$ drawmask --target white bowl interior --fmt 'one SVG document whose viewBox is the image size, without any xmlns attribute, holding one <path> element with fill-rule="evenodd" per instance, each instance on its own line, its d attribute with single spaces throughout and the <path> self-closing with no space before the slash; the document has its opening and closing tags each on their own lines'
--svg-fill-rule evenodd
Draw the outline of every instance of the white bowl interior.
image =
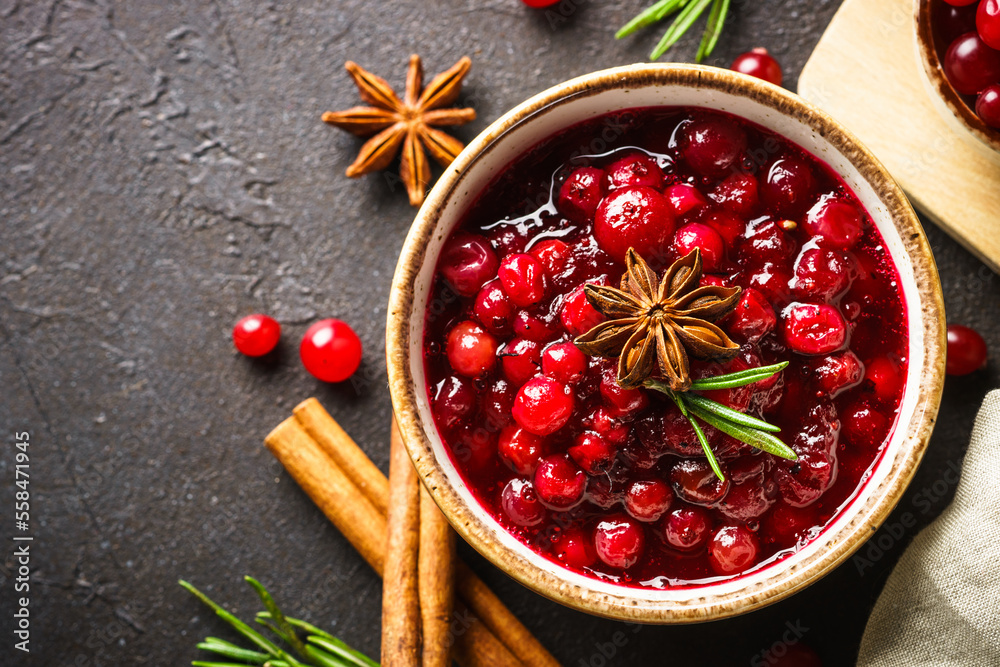
<svg viewBox="0 0 1000 667">
<path fill-rule="evenodd" d="M 860 507 L 885 478 L 908 433 L 904 426 L 912 421 L 918 402 L 918 386 L 924 363 L 920 300 L 911 263 L 886 205 L 849 159 L 805 122 L 783 114 L 761 102 L 719 90 L 673 85 L 649 85 L 626 90 L 614 89 L 565 100 L 510 128 L 492 150 L 484 151 L 459 178 L 440 215 L 438 227 L 429 244 L 425 260 L 415 282 L 414 306 L 409 328 L 411 372 L 416 388 L 417 405 L 423 424 L 434 424 L 428 397 L 421 345 L 425 311 L 437 257 L 447 236 L 458 223 L 474 198 L 513 160 L 540 141 L 569 126 L 600 115 L 629 108 L 656 106 L 694 106 L 723 110 L 745 118 L 788 138 L 831 166 L 859 197 L 879 230 L 898 269 L 908 306 L 909 346 L 907 382 L 897 422 L 893 434 L 869 480 L 818 538 L 780 562 L 783 570 L 832 545 L 832 539 L 847 522 L 857 518 L 851 507 Z M 448 480 L 465 503 L 482 517 L 500 543 L 532 566 L 555 575 L 574 586 L 616 596 L 624 594 L 636 599 L 681 602 L 697 595 L 697 589 L 628 588 L 575 573 L 539 555 L 511 535 L 483 510 L 456 470 L 435 428 L 426 433 Z M 726 593 L 751 588 L 774 573 L 766 564 L 741 577 L 712 584 L 712 593 Z M 604 152 L 595 145 L 591 153 Z"/>
</svg>

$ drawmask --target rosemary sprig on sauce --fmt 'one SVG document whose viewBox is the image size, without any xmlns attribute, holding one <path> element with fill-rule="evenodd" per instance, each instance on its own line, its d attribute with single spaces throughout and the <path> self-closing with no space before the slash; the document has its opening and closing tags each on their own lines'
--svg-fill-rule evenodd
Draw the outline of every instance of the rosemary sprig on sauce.
<svg viewBox="0 0 1000 667">
<path fill-rule="evenodd" d="M 696 61 L 701 62 L 712 53 L 719 39 L 730 7 L 730 0 L 661 0 L 636 16 L 618 31 L 614 37 L 621 39 L 643 28 L 658 22 L 675 13 L 676 17 L 650 55 L 650 60 L 657 60 L 679 40 L 711 5 L 708 22 L 696 55 Z"/>
</svg>

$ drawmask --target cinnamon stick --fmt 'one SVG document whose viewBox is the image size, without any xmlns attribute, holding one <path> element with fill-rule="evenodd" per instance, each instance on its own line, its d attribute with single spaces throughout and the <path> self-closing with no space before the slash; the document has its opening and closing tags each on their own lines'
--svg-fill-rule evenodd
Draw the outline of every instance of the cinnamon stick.
<svg viewBox="0 0 1000 667">
<path fill-rule="evenodd" d="M 451 667 L 451 643 L 449 629 L 453 614 L 455 583 L 455 533 L 423 485 L 420 485 L 420 510 L 418 572 L 419 603 L 423 641 L 422 650 L 422 667 Z"/>
<path fill-rule="evenodd" d="M 508 647 L 524 664 L 542 667 L 559 667 L 560 664 L 478 576 L 459 560 L 456 564 L 456 589 L 459 595 L 502 643 Z M 334 429 L 324 433 L 330 448 L 340 450 L 340 456 L 353 461 L 367 460 L 375 470 L 380 481 L 366 476 L 365 494 L 375 506 L 388 504 L 388 485 L 385 477 L 347 433 L 339 425 Z M 311 398 L 307 403 L 315 403 L 315 409 L 324 413 L 329 422 L 336 423 L 317 400 Z"/>
<path fill-rule="evenodd" d="M 309 435 L 296 417 L 290 417 L 277 426 L 265 439 L 265 445 L 311 499 L 358 551 L 378 575 L 382 577 L 386 550 L 386 516 L 376 510 L 372 503 Z M 456 604 L 451 636 L 454 640 L 454 657 L 464 667 L 516 667 L 523 664 L 508 649 L 464 603 L 459 600 Z M 386 479 L 386 502 L 388 498 L 388 484 Z"/>
<path fill-rule="evenodd" d="M 389 503 L 387 515 L 387 542 L 383 585 L 381 662 L 384 667 L 417 667 L 421 661 L 421 612 L 418 595 L 418 546 L 420 542 L 420 521 L 421 517 L 420 484 L 417 474 L 400 438 L 394 419 L 391 430 L 389 488 Z"/>
</svg>

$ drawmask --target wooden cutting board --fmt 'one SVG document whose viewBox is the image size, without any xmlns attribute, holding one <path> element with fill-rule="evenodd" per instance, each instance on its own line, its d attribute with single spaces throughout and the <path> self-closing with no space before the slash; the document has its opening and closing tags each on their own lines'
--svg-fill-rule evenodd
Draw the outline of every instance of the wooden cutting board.
<svg viewBox="0 0 1000 667">
<path fill-rule="evenodd" d="M 890 171 L 919 210 L 989 266 L 1000 273 L 1000 155 L 953 129 L 932 105 L 929 91 L 925 87 L 916 50 L 912 0 L 845 0 L 800 75 L 799 94 L 829 113 L 859 137 Z"/>
</svg>

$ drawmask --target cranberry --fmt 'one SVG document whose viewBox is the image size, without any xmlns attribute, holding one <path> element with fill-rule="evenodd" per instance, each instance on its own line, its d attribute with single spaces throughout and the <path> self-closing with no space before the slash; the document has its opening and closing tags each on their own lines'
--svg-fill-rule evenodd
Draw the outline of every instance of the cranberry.
<svg viewBox="0 0 1000 667">
<path fill-rule="evenodd" d="M 549 7 L 555 4 L 561 0 L 522 0 L 523 4 L 529 7 L 534 8 L 542 8 Z"/>
<path fill-rule="evenodd" d="M 893 400 L 901 390 L 903 380 L 898 365 L 888 358 L 883 356 L 875 359 L 866 364 L 866 369 L 864 377 L 866 386 L 878 398 L 884 401 Z"/>
<path fill-rule="evenodd" d="M 757 179 L 752 175 L 738 172 L 730 175 L 715 187 L 709 196 L 714 201 L 731 213 L 745 218 L 750 216 L 758 205 L 758 186 Z"/>
<path fill-rule="evenodd" d="M 232 335 L 235 346 L 240 353 L 252 357 L 259 357 L 267 354 L 275 348 L 280 338 L 281 328 L 279 323 L 271 317 L 261 314 L 252 314 L 239 320 L 233 328 Z"/>
<path fill-rule="evenodd" d="M 537 342 L 545 342 L 553 340 L 560 335 L 561 329 L 557 314 L 546 311 L 535 311 L 527 310 L 520 310 L 515 314 L 513 330 L 515 334 L 520 337 Z"/>
<path fill-rule="evenodd" d="M 982 91 L 977 99 L 975 107 L 976 112 L 984 122 L 989 126 L 996 129 L 1000 129 L 1000 84 L 994 84 L 986 88 Z"/>
<path fill-rule="evenodd" d="M 600 386 L 600 391 L 606 405 L 610 407 L 612 415 L 624 420 L 628 420 L 634 417 L 648 406 L 649 399 L 645 390 L 641 389 L 625 389 L 618 384 L 616 378 L 616 371 L 614 365 L 608 365 L 602 375 Z"/>
<path fill-rule="evenodd" d="M 960 325 L 948 325 L 947 330 L 947 349 L 946 372 L 950 375 L 957 376 L 966 375 L 986 367 L 987 361 L 987 348 L 984 340 L 974 329 Z"/>
<path fill-rule="evenodd" d="M 948 4 L 957 7 L 961 7 L 971 5 L 981 0 L 943 0 Z"/>
<path fill-rule="evenodd" d="M 755 343 L 774 330 L 777 320 L 774 310 L 766 298 L 757 289 L 748 288 L 743 291 L 739 300 L 731 315 L 726 319 L 728 332 L 737 340 L 744 343 Z"/>
<path fill-rule="evenodd" d="M 666 543 L 675 548 L 684 551 L 692 551 L 704 545 L 709 538 L 711 523 L 707 511 L 699 507 L 684 506 L 674 509 L 664 517 L 660 525 L 660 531 Z"/>
<path fill-rule="evenodd" d="M 459 429 L 452 448 L 456 458 L 466 467 L 478 472 L 484 471 L 493 467 L 497 457 L 495 437 L 491 431 L 479 425 L 468 423 Z"/>
<path fill-rule="evenodd" d="M 711 227 L 698 223 L 690 223 L 678 229 L 674 235 L 673 246 L 679 256 L 685 256 L 696 248 L 700 248 L 703 270 L 710 272 L 720 267 L 725 257 L 725 248 L 722 237 Z"/>
<path fill-rule="evenodd" d="M 762 79 L 778 86 L 782 85 L 783 76 L 782 69 L 778 62 L 771 56 L 765 48 L 755 48 L 750 51 L 737 56 L 730 68 L 735 71 Z"/>
<path fill-rule="evenodd" d="M 851 445 L 874 444 L 881 444 L 886 434 L 889 425 L 887 419 L 878 411 L 873 409 L 865 403 L 857 403 L 846 411 L 843 416 L 843 436 Z"/>
<path fill-rule="evenodd" d="M 537 259 L 527 254 L 516 254 L 505 257 L 500 264 L 497 274 L 503 286 L 505 292 L 513 303 L 522 307 L 529 306 L 541 300 L 545 295 L 545 282 L 544 269 Z"/>
<path fill-rule="evenodd" d="M 575 336 L 582 335 L 605 320 L 604 316 L 593 307 L 587 299 L 584 290 L 585 285 L 580 285 L 569 294 L 569 296 L 564 300 L 560 314 L 560 320 L 567 332 Z"/>
<path fill-rule="evenodd" d="M 955 90 L 964 95 L 976 95 L 989 86 L 1000 81 L 1000 52 L 989 47 L 982 39 L 976 31 L 971 31 L 956 38 L 947 50 L 944 61 L 945 74 Z"/>
<path fill-rule="evenodd" d="M 759 518 L 774 504 L 777 493 L 772 481 L 769 485 L 771 488 L 770 493 L 764 482 L 763 477 L 740 483 L 734 483 L 726 497 L 716 505 L 721 513 L 732 520 L 747 522 Z"/>
<path fill-rule="evenodd" d="M 587 223 L 592 219 L 596 210 L 604 195 L 604 180 L 605 176 L 603 170 L 592 167 L 583 167 L 574 171 L 564 182 L 559 191 L 557 207 L 564 216 L 579 224 Z"/>
<path fill-rule="evenodd" d="M 578 435 L 575 439 L 573 445 L 567 450 L 572 459 L 586 472 L 591 475 L 596 475 L 604 472 L 613 464 L 617 450 L 597 433 L 587 431 Z"/>
<path fill-rule="evenodd" d="M 340 382 L 350 377 L 360 365 L 362 357 L 362 344 L 357 335 L 347 323 L 336 319 L 324 319 L 315 323 L 308 328 L 300 344 L 300 358 L 307 371 L 319 380 L 327 382 Z"/>
<path fill-rule="evenodd" d="M 655 456 L 671 453 L 680 456 L 690 457 L 702 455 L 702 448 L 689 421 L 676 408 L 653 410 L 636 422 L 636 433 L 644 448 Z M 710 444 L 716 434 L 715 430 L 705 425 L 703 429 Z"/>
<path fill-rule="evenodd" d="M 598 522 L 595 531 L 595 544 L 597 556 L 607 565 L 614 568 L 625 569 L 635 564 L 643 553 L 645 546 L 645 532 L 641 524 L 633 519 L 622 515 L 607 517 Z"/>
<path fill-rule="evenodd" d="M 644 186 L 659 189 L 663 186 L 663 173 L 655 159 L 645 154 L 633 154 L 622 158 L 611 164 L 607 169 L 607 178 L 610 191 L 621 187 Z"/>
<path fill-rule="evenodd" d="M 976 7 L 967 5 L 963 7 L 954 6 L 944 2 L 932 2 L 932 21 L 935 43 L 942 52 L 954 39 L 967 32 L 976 28 Z"/>
<path fill-rule="evenodd" d="M 682 183 L 678 183 L 667 188 L 664 193 L 676 217 L 680 218 L 690 212 L 707 205 L 708 201 L 699 189 L 691 185 Z"/>
<path fill-rule="evenodd" d="M 501 507 L 509 519 L 518 526 L 527 527 L 538 525 L 545 517 L 546 509 L 538 499 L 530 482 L 519 478 L 515 478 L 510 480 L 504 488 L 501 495 Z"/>
<path fill-rule="evenodd" d="M 613 483 L 610 478 L 610 474 L 592 476 L 588 478 L 586 497 L 589 502 L 603 509 L 610 509 L 621 502 L 622 493 L 615 489 Z"/>
<path fill-rule="evenodd" d="M 832 248 L 807 247 L 799 256 L 795 266 L 795 276 L 793 286 L 793 292 L 801 297 L 818 300 L 832 301 L 849 289 L 856 274 L 855 262 L 846 252 Z"/>
<path fill-rule="evenodd" d="M 493 280 L 482 287 L 476 297 L 473 308 L 473 312 L 476 318 L 489 333 L 498 336 L 508 335 L 511 331 L 515 310 L 515 306 L 510 301 L 503 289 L 499 280 Z"/>
<path fill-rule="evenodd" d="M 831 398 L 856 385 L 861 381 L 864 374 L 865 368 L 861 361 L 854 352 L 849 350 L 821 358 L 813 368 L 813 379 L 819 393 Z"/>
<path fill-rule="evenodd" d="M 799 452 L 799 458 L 795 461 L 782 461 L 781 465 L 775 473 L 775 477 L 785 502 L 794 507 L 805 507 L 817 501 L 835 481 L 837 470 L 835 457 L 831 454 L 808 451 L 804 453 Z"/>
<path fill-rule="evenodd" d="M 793 542 L 805 536 L 818 523 L 818 519 L 815 508 L 798 508 L 779 503 L 764 519 L 764 531 L 774 540 L 785 543 Z"/>
<path fill-rule="evenodd" d="M 474 388 L 468 380 L 455 376 L 448 376 L 436 386 L 433 400 L 434 410 L 437 421 L 447 429 L 453 428 L 472 413 L 475 407 L 476 396 Z"/>
<path fill-rule="evenodd" d="M 597 559 L 593 538 L 582 527 L 571 527 L 564 531 L 554 544 L 553 552 L 557 558 L 569 566 L 580 569 L 592 566 Z"/>
<path fill-rule="evenodd" d="M 650 262 L 662 257 L 675 227 L 673 212 L 667 199 L 659 192 L 647 187 L 622 187 L 608 195 L 601 203 L 596 212 L 593 233 L 600 247 L 617 261 L 624 262 L 627 251 L 630 247 Z"/>
<path fill-rule="evenodd" d="M 683 125 L 680 146 L 681 156 L 693 169 L 702 175 L 717 178 L 723 177 L 730 168 L 739 163 L 747 147 L 747 135 L 741 127 L 724 118 L 712 116 L 704 116 Z"/>
<path fill-rule="evenodd" d="M 722 238 L 725 242 L 727 246 L 732 247 L 738 240 L 742 238 L 746 230 L 747 226 L 746 222 L 735 214 L 727 211 L 715 211 L 700 217 L 699 221 L 715 230 Z"/>
<path fill-rule="evenodd" d="M 448 334 L 446 345 L 446 354 L 451 367 L 458 373 L 467 377 L 478 377 L 492 370 L 496 363 L 497 340 L 478 325 L 471 321 L 465 321 L 454 326 Z"/>
<path fill-rule="evenodd" d="M 542 457 L 546 454 L 547 442 L 544 437 L 537 435 L 517 426 L 508 426 L 500 432 L 497 448 L 499 459 L 520 475 L 531 475 L 535 470 Z"/>
<path fill-rule="evenodd" d="M 746 289 L 758 289 L 773 305 L 780 306 L 788 303 L 790 294 L 790 284 L 792 280 L 790 272 L 781 265 L 772 263 L 766 263 L 751 274 L 746 282 Z"/>
<path fill-rule="evenodd" d="M 536 244 L 529 250 L 529 254 L 536 258 L 544 268 L 545 272 L 550 278 L 554 278 L 562 272 L 566 263 L 571 256 L 571 249 L 566 243 L 558 239 L 546 239 Z"/>
<path fill-rule="evenodd" d="M 978 6 L 976 21 L 976 29 L 981 39 L 991 48 L 995 50 L 1000 50 L 1000 0 L 981 0 Z"/>
<path fill-rule="evenodd" d="M 821 245 L 843 249 L 851 249 L 857 242 L 863 233 L 864 225 L 861 213 L 855 205 L 835 196 L 825 195 L 808 211 L 804 224 L 805 230 L 816 238 Z"/>
<path fill-rule="evenodd" d="M 548 435 L 562 428 L 570 418 L 574 408 L 573 394 L 562 384 L 549 378 L 538 376 L 528 381 L 519 391 L 516 397 L 512 411 L 514 419 L 521 427 L 536 435 Z"/>
<path fill-rule="evenodd" d="M 756 535 L 745 527 L 741 526 L 723 526 L 713 534 L 708 546 L 708 559 L 713 570 L 720 575 L 730 575 L 739 573 L 746 570 L 756 562 L 759 551 L 759 545 Z"/>
<path fill-rule="evenodd" d="M 739 248 L 739 254 L 744 260 L 758 265 L 769 262 L 783 265 L 789 262 L 797 252 L 797 245 L 794 239 L 774 220 L 764 220 L 748 227 Z"/>
<path fill-rule="evenodd" d="M 649 480 L 636 480 L 627 488 L 624 500 L 624 504 L 627 511 L 634 518 L 644 522 L 652 522 L 661 518 L 669 509 L 673 500 L 673 494 L 666 482 L 660 479 L 651 479 Z"/>
<path fill-rule="evenodd" d="M 511 412 L 516 394 L 516 388 L 507 380 L 503 378 L 497 378 L 488 389 L 483 397 L 482 408 L 483 413 L 487 420 L 487 426 L 495 430 L 510 424 L 513 420 Z"/>
<path fill-rule="evenodd" d="M 720 480 L 715 474 L 706 460 L 702 459 L 685 459 L 678 462 L 670 471 L 669 478 L 675 492 L 680 499 L 692 504 L 708 506 L 713 505 L 724 497 L 729 490 L 730 484 L 728 477 L 724 480 Z M 725 466 L 720 463 L 724 476 L 726 472 Z"/>
<path fill-rule="evenodd" d="M 843 348 L 847 339 L 847 325 L 840 313 L 835 307 L 825 304 L 796 303 L 785 312 L 784 331 L 785 341 L 789 348 L 802 354 L 811 355 L 828 354 Z"/>
<path fill-rule="evenodd" d="M 536 342 L 518 338 L 514 338 L 506 344 L 500 353 L 501 365 L 505 376 L 514 386 L 519 387 L 537 374 L 540 367 L 542 346 Z"/>
<path fill-rule="evenodd" d="M 586 486 L 586 475 L 566 454 L 553 454 L 542 459 L 536 469 L 533 477 L 535 491 L 538 497 L 545 506 L 557 511 L 564 511 L 570 509 L 580 503 L 583 499 Z"/>
<path fill-rule="evenodd" d="M 571 342 L 563 342 L 551 345 L 542 352 L 542 370 L 543 374 L 564 384 L 574 384 L 583 378 L 588 368 L 588 357 Z"/>
<path fill-rule="evenodd" d="M 523 252 L 527 245 L 528 241 L 528 232 L 526 226 L 515 224 L 499 224 L 487 234 L 489 239 L 499 256 L 504 256 Z"/>
<path fill-rule="evenodd" d="M 627 441 L 630 431 L 630 427 L 626 424 L 615 418 L 607 407 L 601 406 L 592 414 L 589 420 L 590 427 L 608 443 L 615 446 L 621 446 Z"/>
<path fill-rule="evenodd" d="M 804 210 L 813 197 L 816 189 L 816 182 L 810 165 L 800 158 L 793 156 L 784 156 L 773 161 L 766 169 L 766 177 L 760 188 L 761 198 L 765 204 L 783 216 L 794 216 Z"/>
<path fill-rule="evenodd" d="M 439 262 L 441 273 L 454 290 L 461 296 L 470 297 L 475 295 L 482 285 L 495 276 L 499 264 L 496 256 L 489 242 L 481 236 L 458 231 L 444 245 Z"/>
</svg>

